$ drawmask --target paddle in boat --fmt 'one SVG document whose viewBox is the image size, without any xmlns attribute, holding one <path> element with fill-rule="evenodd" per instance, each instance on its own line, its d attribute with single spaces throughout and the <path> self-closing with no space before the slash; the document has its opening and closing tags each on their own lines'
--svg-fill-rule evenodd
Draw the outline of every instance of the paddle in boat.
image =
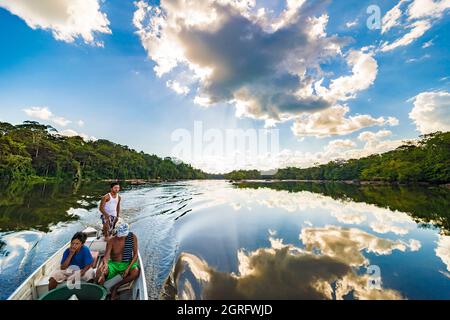
<svg viewBox="0 0 450 320">
<path fill-rule="evenodd" d="M 50 300 L 55 299 L 69 299 L 75 295 L 79 300 L 88 299 L 104 299 L 106 295 L 107 291 L 102 287 L 86 283 L 81 284 L 81 291 L 90 292 L 97 294 L 98 298 L 85 296 L 82 294 L 76 294 L 76 290 L 69 290 L 66 284 L 61 284 L 55 289 L 50 292 L 48 290 L 49 275 L 59 268 L 64 251 L 70 246 L 70 241 L 60 249 L 45 262 L 22 283 L 7 300 L 33 300 L 46 299 Z M 119 300 L 148 300 L 148 296 L 145 277 L 141 256 L 139 253 L 138 260 L 140 271 L 139 277 L 135 280 L 118 288 Z M 82 231 L 88 236 L 85 245 L 89 248 L 94 259 L 94 267 L 98 267 L 104 255 L 106 247 L 106 242 L 96 229 L 89 227 Z M 108 287 L 107 282 L 104 287 Z"/>
</svg>

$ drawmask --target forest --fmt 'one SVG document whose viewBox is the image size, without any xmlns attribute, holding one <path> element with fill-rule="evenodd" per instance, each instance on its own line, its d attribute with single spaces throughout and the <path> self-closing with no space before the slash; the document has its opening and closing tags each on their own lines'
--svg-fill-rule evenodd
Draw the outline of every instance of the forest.
<svg viewBox="0 0 450 320">
<path fill-rule="evenodd" d="M 223 178 L 230 180 L 261 179 L 261 173 L 257 170 L 236 170 L 225 174 L 211 175 L 182 162 L 176 161 L 168 157 L 164 158 L 136 151 L 128 147 L 105 140 L 86 141 L 80 136 L 68 137 L 60 135 L 55 128 L 32 121 L 26 121 L 22 124 L 16 125 L 0 122 L 0 182 L 18 181 L 91 180 L 116 179 L 120 180 L 133 179 L 155 180 Z M 334 181 L 349 180 L 395 182 L 406 183 L 415 182 L 450 183 L 450 132 L 437 132 L 421 136 L 416 142 L 407 142 L 395 150 L 358 159 L 338 160 L 309 168 L 290 167 L 278 170 L 272 178 L 282 180 L 327 180 Z"/>
<path fill-rule="evenodd" d="M 446 183 L 450 183 L 450 132 L 438 132 L 421 136 L 419 140 L 415 142 L 407 142 L 403 145 L 392 151 L 381 154 L 374 154 L 370 156 L 358 159 L 334 161 L 321 165 L 304 169 L 292 167 L 279 170 L 273 178 L 283 180 L 291 179 L 302 180 L 329 180 L 333 181 L 346 180 L 373 181 L 395 182 L 406 183 L 415 182 Z"/>
<path fill-rule="evenodd" d="M 80 136 L 68 137 L 60 135 L 55 128 L 32 121 L 26 121 L 22 124 L 16 125 L 0 122 L 0 181 L 4 183 L 20 180 L 27 181 L 75 180 L 130 179 L 162 180 L 179 179 L 201 179 L 206 178 L 206 173 L 192 167 L 191 165 L 174 161 L 170 158 L 162 158 L 133 150 L 126 146 L 114 143 L 107 140 L 86 141 Z"/>
<path fill-rule="evenodd" d="M 261 173 L 257 170 L 236 170 L 231 172 L 224 174 L 224 178 L 228 180 L 240 180 L 249 179 L 247 180 L 254 179 L 261 179 Z"/>
</svg>

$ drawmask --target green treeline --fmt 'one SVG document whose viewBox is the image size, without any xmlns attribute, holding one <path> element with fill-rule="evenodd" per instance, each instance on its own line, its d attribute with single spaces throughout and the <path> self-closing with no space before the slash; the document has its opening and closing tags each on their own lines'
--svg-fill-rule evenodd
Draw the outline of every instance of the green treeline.
<svg viewBox="0 0 450 320">
<path fill-rule="evenodd" d="M 21 180 L 61 180 L 70 179 L 74 180 L 127 179 L 202 179 L 206 177 L 205 173 L 185 163 L 175 163 L 169 158 L 162 159 L 155 155 L 150 155 L 143 152 L 138 152 L 126 146 L 120 145 L 106 140 L 86 141 L 79 137 L 67 137 L 59 135 L 53 127 L 30 121 L 26 121 L 22 124 L 14 126 L 8 123 L 0 122 L 0 182 L 7 182 Z"/>
<path fill-rule="evenodd" d="M 261 177 L 261 173 L 257 170 L 236 170 L 231 172 L 224 175 L 225 179 L 232 180 L 243 180 L 260 179 Z"/>
<path fill-rule="evenodd" d="M 421 136 L 417 143 L 407 143 L 392 151 L 381 154 L 376 154 L 360 159 L 353 159 L 346 161 L 334 161 L 327 164 L 305 169 L 291 167 L 278 170 L 274 178 L 282 180 L 290 179 L 303 180 L 350 180 L 373 181 L 398 182 L 403 183 L 414 182 L 446 183 L 450 182 L 450 132 L 437 132 L 430 134 Z"/>
</svg>

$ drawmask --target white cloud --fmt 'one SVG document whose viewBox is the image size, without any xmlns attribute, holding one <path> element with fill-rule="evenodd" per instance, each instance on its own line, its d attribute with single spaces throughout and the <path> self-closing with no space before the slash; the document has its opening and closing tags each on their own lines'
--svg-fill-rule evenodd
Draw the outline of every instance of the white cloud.
<svg viewBox="0 0 450 320">
<path fill-rule="evenodd" d="M 102 42 L 96 40 L 94 36 L 97 33 L 110 34 L 109 21 L 105 13 L 100 10 L 100 0 L 41 0 L 37 1 L 33 0 L 0 0 L 0 6 L 23 19 L 31 29 L 38 29 L 51 30 L 55 39 L 67 42 L 73 42 L 77 38 L 82 38 L 85 43 L 102 46 Z"/>
<path fill-rule="evenodd" d="M 54 115 L 49 109 L 48 107 L 29 107 L 22 110 L 30 117 L 38 119 L 52 122 L 63 127 L 64 127 L 71 123 L 71 121 L 59 116 Z"/>
<path fill-rule="evenodd" d="M 417 128 L 417 130 L 424 134 L 440 131 L 450 131 L 450 93 L 446 91 L 438 91 L 436 92 L 423 92 L 413 98 L 414 106 L 412 110 L 409 114 L 409 116 L 414 122 Z"/>
<path fill-rule="evenodd" d="M 62 117 L 60 117 L 54 116 L 51 120 L 55 123 L 59 125 L 64 127 L 65 126 L 66 126 L 71 123 L 71 121 L 66 119 Z"/>
<path fill-rule="evenodd" d="M 384 52 L 393 50 L 399 47 L 408 45 L 425 34 L 425 32 L 429 30 L 432 26 L 430 22 L 425 20 L 421 20 L 414 23 L 410 26 L 411 30 L 406 34 L 402 37 L 391 43 L 384 42 L 381 48 L 381 51 Z"/>
<path fill-rule="evenodd" d="M 78 136 L 82 138 L 86 141 L 93 141 L 97 140 L 96 138 L 92 136 L 88 136 L 87 134 L 83 133 L 78 133 L 77 131 L 70 129 L 66 129 L 57 133 L 60 134 L 58 135 L 69 137 L 73 137 Z"/>
<path fill-rule="evenodd" d="M 427 54 L 424 55 L 418 58 L 412 58 L 407 60 L 406 62 L 409 63 L 419 62 L 420 61 L 431 58 L 431 55 Z"/>
<path fill-rule="evenodd" d="M 430 47 L 434 45 L 433 40 L 430 40 L 426 42 L 422 45 L 422 49 L 423 47 L 424 49 Z"/>
<path fill-rule="evenodd" d="M 192 155 L 188 156 L 176 155 L 179 158 L 207 172 L 216 173 L 228 172 L 237 169 L 250 169 L 269 170 L 294 166 L 303 168 L 326 163 L 336 160 L 341 160 L 356 159 L 374 154 L 378 154 L 390 151 L 404 144 L 406 141 L 399 139 L 387 139 L 392 133 L 387 130 L 381 130 L 378 132 L 362 132 L 359 139 L 352 140 L 348 139 L 339 139 L 330 141 L 321 151 L 313 152 L 305 152 L 289 149 L 285 149 L 275 152 L 263 153 L 259 151 L 256 153 L 247 153 L 227 152 L 226 156 L 221 156 L 205 150 L 200 157 Z"/>
<path fill-rule="evenodd" d="M 357 93 L 368 88 L 376 80 L 378 65 L 372 53 L 362 50 L 341 51 L 350 39 L 327 34 L 326 29 L 329 18 L 324 9 L 328 1 L 287 1 L 286 8 L 277 16 L 262 8 L 256 9 L 254 1 L 215 0 L 207 1 L 181 0 L 162 0 L 160 6 L 153 6 L 144 1 L 137 2 L 133 22 L 150 59 L 156 63 L 154 70 L 159 77 L 166 75 L 172 79 L 168 84 L 175 85 L 175 80 L 181 84 L 186 83 L 176 80 L 179 73 L 190 74 L 191 80 L 189 87 L 196 90 L 194 102 L 206 107 L 221 103 L 234 104 L 238 117 L 248 117 L 263 120 L 269 125 L 294 119 L 305 112 L 312 113 L 332 107 L 340 101 L 356 98 Z M 333 60 L 345 60 L 351 72 L 350 76 L 338 76 L 334 79 L 327 78 L 321 66 Z M 330 83 L 329 88 L 322 86 L 328 79 Z"/>
<path fill-rule="evenodd" d="M 166 82 L 166 86 L 174 91 L 178 94 L 183 95 L 187 95 L 190 91 L 189 87 L 185 86 L 181 84 L 177 81 L 173 80 L 170 80 Z"/>
<path fill-rule="evenodd" d="M 446 12 L 450 7 L 450 0 L 415 0 L 411 2 L 409 1 L 401 0 L 383 17 L 382 24 L 382 33 L 384 34 L 394 28 L 400 28 L 409 29 L 408 32 L 399 38 L 391 42 L 385 41 L 381 46 L 380 51 L 385 52 L 390 51 L 400 47 L 409 45 L 424 35 Z M 423 47 L 425 48 L 430 45 L 430 42 Z M 408 3 L 407 7 L 402 9 L 406 3 Z"/>
<path fill-rule="evenodd" d="M 443 16 L 446 10 L 450 8 L 450 0 L 414 0 L 408 8 L 408 19 L 410 20 L 414 19 L 431 18 L 439 19 Z"/>
<path fill-rule="evenodd" d="M 355 20 L 347 22 L 346 25 L 347 28 L 352 28 L 358 25 L 359 21 L 360 20 L 356 19 Z"/>
<path fill-rule="evenodd" d="M 338 140 L 333 140 L 329 142 L 327 147 L 334 150 L 337 149 L 342 149 L 356 147 L 356 145 L 352 140 L 348 139 L 342 140 L 344 139 L 336 139 Z"/>
<path fill-rule="evenodd" d="M 377 133 L 367 131 L 360 134 L 359 133 L 358 139 L 362 141 L 371 141 L 390 136 L 392 133 L 391 131 L 387 130 L 383 130 L 376 132 Z"/>
<path fill-rule="evenodd" d="M 49 120 L 53 115 L 50 110 L 46 107 L 30 107 L 22 110 L 28 115 L 28 116 L 39 119 L 44 120 Z"/>
<path fill-rule="evenodd" d="M 446 266 L 448 271 L 450 271 L 450 236 L 446 236 L 441 235 L 439 238 L 436 249 L 435 250 L 436 256 L 439 257 Z"/>
<path fill-rule="evenodd" d="M 364 115 L 346 116 L 349 111 L 350 111 L 348 106 L 337 105 L 326 110 L 310 114 L 304 114 L 295 121 L 292 129 L 295 135 L 300 137 L 307 136 L 326 137 L 336 135 L 346 135 L 364 128 L 373 126 L 396 125 L 398 124 L 398 120 L 392 117 L 386 118 L 383 117 L 375 118 L 369 115 Z"/>
<path fill-rule="evenodd" d="M 80 134 L 74 130 L 72 129 L 66 129 L 59 132 L 60 135 L 69 137 L 80 136 Z"/>
<path fill-rule="evenodd" d="M 382 31 L 381 29 L 382 34 L 387 32 L 388 31 L 392 28 L 400 25 L 400 21 L 399 21 L 402 15 L 402 13 L 401 6 L 408 1 L 402 0 L 390 10 L 386 13 L 382 20 Z"/>
<path fill-rule="evenodd" d="M 65 127 L 73 122 L 61 116 L 54 115 L 48 107 L 29 107 L 22 110 L 29 116 L 41 120 L 48 121 L 60 126 Z M 72 129 L 65 129 L 55 134 L 69 137 L 78 136 L 82 137 L 85 141 L 91 140 L 93 141 L 97 139 L 84 133 L 79 133 Z M 79 127 L 84 127 L 84 121 L 79 119 L 76 123 Z"/>
<path fill-rule="evenodd" d="M 349 147 L 356 142 L 350 140 L 343 142 L 338 140 L 337 144 L 341 146 L 341 148 L 336 147 L 336 143 L 332 141 L 320 151 L 315 153 L 307 152 L 302 152 L 290 150 L 282 150 L 275 158 L 279 168 L 290 167 L 288 166 L 303 167 L 310 167 L 317 164 L 327 163 L 334 160 L 341 160 L 356 159 L 374 154 L 379 154 L 393 150 L 405 143 L 405 141 L 396 139 L 390 140 L 385 139 L 392 134 L 387 130 L 382 130 L 378 132 L 362 132 L 357 140 L 364 144 L 360 146 Z"/>
<path fill-rule="evenodd" d="M 352 75 L 344 76 L 331 80 L 331 83 L 328 89 L 321 86 L 322 80 L 315 84 L 315 89 L 319 95 L 327 97 L 328 100 L 335 101 L 345 101 L 349 99 L 355 98 L 357 93 L 366 89 L 372 85 L 376 78 L 378 70 L 378 66 L 377 62 L 373 57 L 373 53 L 351 50 L 346 57 L 347 64 L 352 67 Z"/>
</svg>

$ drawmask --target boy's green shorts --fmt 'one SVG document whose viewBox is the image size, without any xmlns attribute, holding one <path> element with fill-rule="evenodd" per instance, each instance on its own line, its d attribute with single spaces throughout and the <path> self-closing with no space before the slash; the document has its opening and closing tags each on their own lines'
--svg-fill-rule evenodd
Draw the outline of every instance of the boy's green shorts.
<svg viewBox="0 0 450 320">
<path fill-rule="evenodd" d="M 110 260 L 109 262 L 108 260 L 108 275 L 106 280 L 113 279 L 116 275 L 120 274 L 122 276 L 125 271 L 128 267 L 129 266 L 129 262 L 114 262 Z M 134 269 L 135 268 L 139 268 L 139 266 L 137 262 L 136 262 L 130 267 L 130 271 Z"/>
</svg>

